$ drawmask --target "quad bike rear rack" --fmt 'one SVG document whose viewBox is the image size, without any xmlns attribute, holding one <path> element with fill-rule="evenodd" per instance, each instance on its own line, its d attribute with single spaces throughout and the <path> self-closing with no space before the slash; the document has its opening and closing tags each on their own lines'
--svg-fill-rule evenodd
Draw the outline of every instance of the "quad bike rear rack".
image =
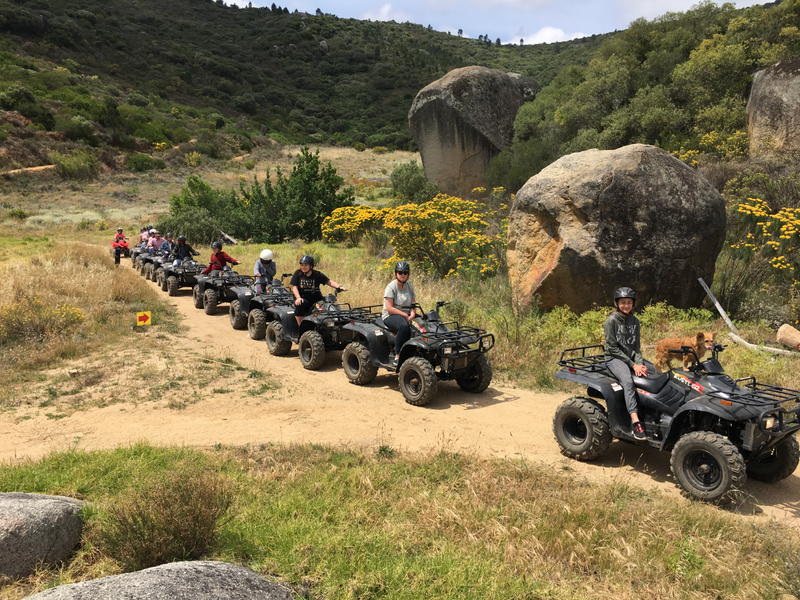
<svg viewBox="0 0 800 600">
<path fill-rule="evenodd" d="M 597 372 L 606 371 L 605 349 L 603 345 L 594 345 L 572 348 L 564 350 L 557 364 L 562 367 L 566 367 L 571 372 L 576 372 L 580 370 L 592 372 Z M 587 351 L 599 349 L 601 353 L 587 355 Z M 567 354 L 581 352 L 580 356 L 567 356 Z"/>
</svg>

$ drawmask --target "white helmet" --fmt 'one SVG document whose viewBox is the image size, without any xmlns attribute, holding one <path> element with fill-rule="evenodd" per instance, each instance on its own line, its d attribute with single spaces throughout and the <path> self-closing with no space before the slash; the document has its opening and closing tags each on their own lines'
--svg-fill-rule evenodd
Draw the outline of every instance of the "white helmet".
<svg viewBox="0 0 800 600">
<path fill-rule="evenodd" d="M 273 260 L 273 253 L 270 249 L 265 249 L 261 252 L 260 257 L 261 260 L 269 261 Z"/>
<path fill-rule="evenodd" d="M 160 235 L 158 231 L 156 229 L 152 229 L 150 232 L 150 234 L 156 236 Z"/>
</svg>

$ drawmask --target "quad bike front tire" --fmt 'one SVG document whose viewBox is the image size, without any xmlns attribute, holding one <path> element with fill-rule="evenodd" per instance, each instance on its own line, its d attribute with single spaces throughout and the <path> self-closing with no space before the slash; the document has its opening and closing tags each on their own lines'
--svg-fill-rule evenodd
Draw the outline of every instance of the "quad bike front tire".
<svg viewBox="0 0 800 600">
<path fill-rule="evenodd" d="M 153 276 L 154 271 L 152 263 L 147 263 L 144 268 L 144 276 L 146 280 L 151 281 Z"/>
<path fill-rule="evenodd" d="M 607 412 L 599 403 L 592 399 L 581 397 L 574 397 L 566 400 L 559 405 L 554 415 L 552 425 L 553 432 L 562 454 L 572 459 L 588 461 L 596 459 L 606 451 L 612 442 L 612 437 Z"/>
<path fill-rule="evenodd" d="M 373 381 L 376 377 L 379 369 L 371 363 L 369 351 L 365 345 L 360 342 L 351 342 L 345 348 L 342 354 L 342 364 L 346 376 L 351 383 L 358 385 L 365 385 Z"/>
<path fill-rule="evenodd" d="M 692 498 L 712 503 L 720 503 L 730 499 L 730 492 L 737 489 L 742 490 L 747 478 L 747 473 L 744 461 L 739 451 L 733 443 L 722 435 L 706 431 L 695 431 L 686 434 L 679 439 L 672 451 L 670 461 L 671 470 L 683 491 Z"/>
<path fill-rule="evenodd" d="M 248 315 L 248 319 L 247 326 L 250 339 L 257 340 L 261 340 L 265 338 L 267 325 L 266 322 L 266 314 L 260 309 L 251 309 Z"/>
<path fill-rule="evenodd" d="M 199 284 L 193 287 L 193 303 L 196 309 L 204 309 L 203 296 L 200 292 Z"/>
<path fill-rule="evenodd" d="M 763 456 L 757 460 L 752 460 L 747 463 L 747 474 L 750 478 L 767 483 L 775 483 L 789 477 L 796 469 L 800 460 L 800 446 L 795 436 L 791 435 L 772 448 L 770 454 Z"/>
<path fill-rule="evenodd" d="M 229 315 L 232 328 L 238 330 L 243 330 L 247 328 L 248 318 L 239 311 L 240 303 L 238 299 L 230 301 L 229 310 Z"/>
<path fill-rule="evenodd" d="M 437 378 L 434 368 L 428 360 L 418 356 L 414 356 L 403 362 L 398 374 L 399 386 L 407 403 L 417 406 L 426 406 L 436 394 L 437 388 Z"/>
<path fill-rule="evenodd" d="M 166 277 L 163 269 L 159 269 L 156 273 L 157 282 L 160 286 L 162 291 L 168 291 L 167 284 L 167 277 Z"/>
<path fill-rule="evenodd" d="M 309 330 L 302 334 L 298 341 L 298 353 L 301 363 L 306 370 L 315 370 L 321 367 L 325 360 L 326 354 L 326 350 L 324 341 L 322 337 L 317 331 Z"/>
<path fill-rule="evenodd" d="M 284 339 L 283 326 L 279 320 L 272 320 L 267 327 L 265 335 L 268 351 L 275 356 L 282 356 L 287 354 L 291 348 L 291 341 Z"/>
<path fill-rule="evenodd" d="M 456 382 L 462 390 L 473 393 L 480 393 L 486 390 L 490 385 L 492 378 L 492 371 L 490 363 L 485 355 L 481 354 L 469 367 L 464 374 L 456 378 Z"/>
<path fill-rule="evenodd" d="M 171 276 L 166 279 L 166 290 L 169 296 L 176 296 L 179 288 L 179 283 L 177 277 Z"/>
<path fill-rule="evenodd" d="M 204 291 L 203 300 L 203 308 L 206 314 L 211 315 L 215 314 L 217 308 L 218 302 L 218 295 L 215 289 L 209 288 Z"/>
</svg>

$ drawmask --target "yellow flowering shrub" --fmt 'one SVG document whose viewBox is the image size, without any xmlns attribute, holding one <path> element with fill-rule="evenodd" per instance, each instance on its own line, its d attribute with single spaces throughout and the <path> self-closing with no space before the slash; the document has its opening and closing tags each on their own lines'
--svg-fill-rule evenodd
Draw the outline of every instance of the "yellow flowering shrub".
<svg viewBox="0 0 800 600">
<path fill-rule="evenodd" d="M 383 227 L 383 219 L 389 209 L 376 209 L 366 206 L 365 205 L 340 207 L 333 210 L 330 216 L 326 217 L 322 224 L 323 241 L 339 243 L 346 242 L 350 248 L 358 246 L 365 234 L 378 230 Z"/>
<path fill-rule="evenodd" d="M 424 271 L 445 278 L 456 276 L 485 278 L 494 275 L 501 266 L 507 226 L 507 220 L 495 225 L 496 212 L 483 211 L 483 206 L 470 200 L 440 194 L 430 202 L 419 204 L 406 204 L 389 210 L 384 217 L 384 228 L 391 237 L 391 242 L 395 249 L 395 255 L 386 261 L 387 265 L 401 259 L 411 260 Z"/>
<path fill-rule="evenodd" d="M 39 294 L 34 294 L 23 298 L 14 303 L 0 306 L 0 343 L 24 340 L 41 342 L 48 337 L 59 334 L 71 327 L 78 325 L 84 321 L 83 311 L 67 303 L 49 304 L 44 302 Z"/>
</svg>

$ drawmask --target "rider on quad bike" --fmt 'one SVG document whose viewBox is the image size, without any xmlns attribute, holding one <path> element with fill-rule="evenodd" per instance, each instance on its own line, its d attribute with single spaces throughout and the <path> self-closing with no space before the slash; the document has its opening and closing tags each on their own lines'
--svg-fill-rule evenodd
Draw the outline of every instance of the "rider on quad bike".
<svg viewBox="0 0 800 600">
<path fill-rule="evenodd" d="M 413 285 L 409 282 L 410 266 L 407 261 L 402 260 L 396 263 L 394 273 L 396 278 L 387 285 L 384 294 L 384 305 L 381 316 L 384 324 L 395 336 L 395 345 L 394 360 L 398 361 L 401 349 L 411 336 L 411 325 L 416 317 L 416 297 Z"/>
<path fill-rule="evenodd" d="M 320 272 L 314 269 L 315 261 L 312 255 L 304 255 L 300 260 L 300 268 L 294 273 L 290 282 L 295 300 L 295 317 L 298 325 L 313 309 L 316 303 L 324 300 L 319 285 L 328 285 L 340 291 L 348 291 L 343 287 Z"/>
<path fill-rule="evenodd" d="M 648 370 L 644 363 L 641 352 L 639 320 L 632 314 L 636 297 L 634 290 L 628 287 L 621 287 L 615 292 L 614 299 L 616 310 L 610 314 L 603 325 L 606 346 L 605 353 L 608 368 L 616 376 L 624 391 L 626 406 L 631 418 L 632 433 L 637 440 L 646 440 L 646 435 L 643 426 L 639 421 L 637 397 L 632 377 L 632 373 L 639 377 L 647 377 Z"/>
<path fill-rule="evenodd" d="M 228 263 L 235 265 L 240 263 L 228 255 L 222 249 L 222 243 L 219 241 L 215 241 L 211 244 L 212 250 L 212 254 L 210 258 L 208 266 L 202 272 L 203 276 L 211 273 L 214 275 L 213 271 L 223 271 Z"/>
</svg>

